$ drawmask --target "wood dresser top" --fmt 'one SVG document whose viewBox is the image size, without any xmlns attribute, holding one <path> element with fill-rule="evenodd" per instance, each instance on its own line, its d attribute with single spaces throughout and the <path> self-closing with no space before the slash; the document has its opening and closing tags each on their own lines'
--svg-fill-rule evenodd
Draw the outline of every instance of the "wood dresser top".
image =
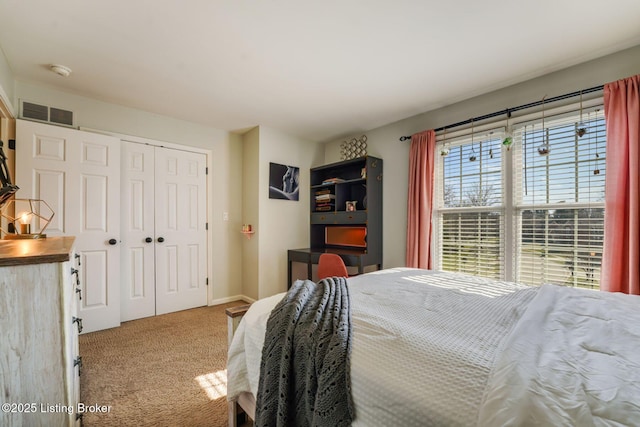
<svg viewBox="0 0 640 427">
<path fill-rule="evenodd" d="M 0 240 L 0 266 L 11 266 L 68 261 L 69 260 L 75 237 L 47 237 L 49 238 L 38 239 Z"/>
</svg>

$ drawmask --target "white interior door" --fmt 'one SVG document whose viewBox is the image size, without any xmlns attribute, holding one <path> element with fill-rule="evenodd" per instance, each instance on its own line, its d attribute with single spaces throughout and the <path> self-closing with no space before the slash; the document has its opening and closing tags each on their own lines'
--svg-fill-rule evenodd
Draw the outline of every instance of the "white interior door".
<svg viewBox="0 0 640 427">
<path fill-rule="evenodd" d="M 207 275 L 206 256 L 207 251 L 206 238 L 206 155 L 157 147 L 155 153 L 155 197 L 156 303 L 156 315 L 206 305 L 207 301 L 206 279 Z"/>
<path fill-rule="evenodd" d="M 120 142 L 118 138 L 22 120 L 16 120 L 16 184 L 20 187 L 17 198 L 36 198 L 45 200 L 55 212 L 52 222 L 46 230 L 48 235 L 72 235 L 76 237 L 75 248 L 80 257 L 80 273 L 82 288 L 79 315 L 83 320 L 84 333 L 120 325 L 120 255 L 119 251 L 120 221 Z"/>
<path fill-rule="evenodd" d="M 155 315 L 155 237 L 154 220 L 155 200 L 154 189 L 155 169 L 154 150 L 153 146 L 132 142 L 122 141 L 122 160 L 121 164 L 122 178 L 121 200 L 122 200 L 121 216 L 122 237 L 121 260 L 122 271 L 121 278 L 121 320 L 126 321 Z"/>
</svg>

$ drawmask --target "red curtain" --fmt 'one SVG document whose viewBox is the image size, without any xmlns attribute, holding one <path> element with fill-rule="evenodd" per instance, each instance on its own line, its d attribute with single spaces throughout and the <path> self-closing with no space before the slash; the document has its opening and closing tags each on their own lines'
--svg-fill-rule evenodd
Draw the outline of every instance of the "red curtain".
<svg viewBox="0 0 640 427">
<path fill-rule="evenodd" d="M 430 269 L 432 265 L 430 249 L 432 226 L 432 206 L 434 186 L 434 157 L 436 141 L 435 130 L 429 130 L 412 135 L 409 163 L 409 186 L 408 201 L 406 266 L 411 267 Z"/>
<path fill-rule="evenodd" d="M 606 162 L 604 242 L 601 275 L 601 290 L 619 292 L 640 295 L 640 219 L 639 215 L 640 199 L 640 75 L 604 84 L 604 106 L 607 134 Z"/>
</svg>

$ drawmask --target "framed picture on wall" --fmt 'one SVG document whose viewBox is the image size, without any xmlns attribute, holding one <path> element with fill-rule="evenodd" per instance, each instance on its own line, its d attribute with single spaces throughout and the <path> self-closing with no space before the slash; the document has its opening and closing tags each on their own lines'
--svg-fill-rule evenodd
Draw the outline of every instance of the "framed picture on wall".
<svg viewBox="0 0 640 427">
<path fill-rule="evenodd" d="M 285 165 L 274 163 L 270 163 L 269 186 L 269 198 L 274 199 L 292 200 L 297 201 L 299 200 L 299 167 Z"/>
</svg>

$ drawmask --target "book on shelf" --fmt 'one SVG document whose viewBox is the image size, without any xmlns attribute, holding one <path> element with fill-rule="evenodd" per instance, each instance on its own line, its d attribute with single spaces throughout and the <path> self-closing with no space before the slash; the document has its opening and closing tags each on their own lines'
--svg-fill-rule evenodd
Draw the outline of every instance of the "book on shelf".
<svg viewBox="0 0 640 427">
<path fill-rule="evenodd" d="M 316 206 L 316 207 L 315 211 L 322 212 L 327 211 L 331 211 L 335 208 L 334 207 L 333 205 L 324 205 L 320 206 Z"/>
<path fill-rule="evenodd" d="M 315 198 L 316 201 L 325 200 L 330 200 L 335 199 L 335 195 L 333 194 L 319 194 L 321 195 L 316 195 Z"/>
<path fill-rule="evenodd" d="M 339 183 L 344 182 L 344 179 L 339 178 L 335 177 L 336 178 L 328 178 L 324 180 L 323 180 L 322 184 L 328 184 Z"/>
</svg>

